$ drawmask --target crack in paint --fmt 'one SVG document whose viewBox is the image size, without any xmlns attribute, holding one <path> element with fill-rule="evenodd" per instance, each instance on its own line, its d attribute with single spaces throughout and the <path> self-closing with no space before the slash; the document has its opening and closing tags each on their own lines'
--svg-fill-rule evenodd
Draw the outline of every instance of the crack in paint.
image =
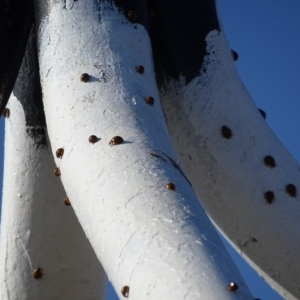
<svg viewBox="0 0 300 300">
<path fill-rule="evenodd" d="M 140 228 L 136 230 L 135 230 L 129 238 L 123 248 L 120 254 L 118 260 L 119 258 L 119 271 L 120 269 L 121 260 L 120 262 L 121 258 L 121 257 L 128 244 L 133 237 L 137 232 L 141 230 L 141 228 Z"/>
<path fill-rule="evenodd" d="M 168 163 L 168 159 L 171 164 L 172 164 L 175 169 L 179 171 L 179 172 L 189 184 L 191 186 L 192 186 L 191 183 L 186 176 L 177 163 L 170 157 L 166 154 L 165 153 L 161 153 L 167 157 L 167 159 L 166 159 L 159 155 L 155 153 L 151 152 L 146 152 L 152 156 L 157 158 L 167 163 Z"/>
</svg>

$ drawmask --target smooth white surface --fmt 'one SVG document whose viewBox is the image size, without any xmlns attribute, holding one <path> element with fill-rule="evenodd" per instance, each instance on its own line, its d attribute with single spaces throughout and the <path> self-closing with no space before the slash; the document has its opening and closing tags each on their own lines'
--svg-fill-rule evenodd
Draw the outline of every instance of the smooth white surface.
<svg viewBox="0 0 300 300">
<path fill-rule="evenodd" d="M 299 250 L 300 242 L 299 220 L 300 208 L 299 196 L 300 188 L 299 181 L 300 169 L 298 164 L 266 124 L 238 76 L 223 32 L 211 31 L 207 37 L 207 52 L 201 74 L 186 86 L 184 80 L 166 82 L 161 92 L 164 109 L 173 143 L 185 171 L 209 215 L 219 227 L 242 253 L 251 260 L 251 264 L 287 299 L 293 299 L 291 293 L 300 298 L 300 275 L 299 268 L 300 254 Z M 298 194 L 295 199 L 286 193 L 285 186 L 291 183 L 297 187 Z M 264 164 L 264 158 L 267 154 L 273 156 L 276 162 L 276 167 L 272 169 Z M 231 139 L 222 138 L 221 129 L 224 125 L 229 127 L 233 134 Z M 267 204 L 263 194 L 268 191 L 274 191 L 275 199 L 272 204 Z M 253 237 L 258 242 L 251 242 Z"/>
<path fill-rule="evenodd" d="M 10 116 L 6 121 L 5 138 L 4 190 L 2 200 L 2 210 L 0 256 L 0 300 L 30 300 L 41 299 L 45 300 L 64 299 L 95 299 L 105 299 L 105 290 L 106 276 L 71 207 L 64 205 L 62 200 L 65 193 L 59 178 L 55 177 L 53 172 L 55 165 L 49 144 L 45 147 L 38 147 L 35 142 L 26 132 L 25 118 L 23 109 L 20 102 L 12 95 L 9 102 Z M 42 268 L 43 275 L 41 279 L 34 279 L 31 272 L 38 267 Z"/>
<path fill-rule="evenodd" d="M 171 146 L 161 110 L 153 69 L 148 35 L 142 26 L 128 23 L 115 7 L 103 1 L 98 11 L 94 1 L 75 2 L 71 10 L 63 10 L 61 3 L 53 4 L 39 29 L 39 55 L 46 116 L 53 153 L 59 147 L 65 148 L 64 158 L 56 161 L 62 172 L 61 177 L 65 188 L 72 201 L 75 212 L 116 290 L 120 298 L 122 286 L 130 286 L 129 299 L 234 299 L 253 299 L 214 229 L 198 202 L 189 184 L 171 161 L 177 161 Z M 126 143 L 109 147 L 109 142 L 113 136 L 122 136 Z M 227 291 L 226 287 L 231 282 L 236 282 L 240 288 L 236 293 Z M 80 81 L 81 73 L 89 73 L 92 79 L 86 83 Z M 146 104 L 143 98 L 147 96 L 154 96 L 155 102 L 153 106 Z M 96 135 L 100 140 L 93 145 L 88 142 L 89 135 Z M 175 183 L 176 191 L 168 190 L 164 187 L 170 181 Z M 144 65 L 145 74 L 136 73 L 136 65 Z M 159 156 L 152 156 L 149 151 Z"/>
</svg>

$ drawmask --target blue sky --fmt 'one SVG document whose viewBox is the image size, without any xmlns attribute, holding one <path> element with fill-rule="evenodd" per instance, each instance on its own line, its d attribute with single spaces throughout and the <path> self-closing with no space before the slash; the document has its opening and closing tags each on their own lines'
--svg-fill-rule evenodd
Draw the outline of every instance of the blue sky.
<svg viewBox="0 0 300 300">
<path fill-rule="evenodd" d="M 238 52 L 239 58 L 236 64 L 243 81 L 258 107 L 264 110 L 267 114 L 267 122 L 296 159 L 300 162 L 300 141 L 299 137 L 300 119 L 300 56 L 300 0 L 275 0 L 269 1 L 253 0 L 249 1 L 227 0 L 218 0 L 221 19 L 231 48 Z M 243 261 L 237 254 L 231 251 L 250 287 L 255 297 L 265 300 L 277 300 L 283 299 L 267 286 Z M 2 182 L 3 160 L 3 135 L 4 119 L 0 118 L 0 182 Z M 109 288 L 107 299 L 112 300 L 118 299 Z"/>
</svg>

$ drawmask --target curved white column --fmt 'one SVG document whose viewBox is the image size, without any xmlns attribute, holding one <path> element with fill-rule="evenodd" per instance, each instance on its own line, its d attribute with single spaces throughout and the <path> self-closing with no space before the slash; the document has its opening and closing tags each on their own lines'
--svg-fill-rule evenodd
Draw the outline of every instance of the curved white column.
<svg viewBox="0 0 300 300">
<path fill-rule="evenodd" d="M 268 126 L 246 90 L 237 73 L 224 33 L 214 30 L 209 33 L 206 39 L 207 51 L 200 74 L 186 85 L 183 77 L 179 80 L 166 80 L 161 90 L 162 103 L 172 141 L 184 170 L 190 180 L 204 207 L 219 228 L 250 263 L 273 287 L 287 299 L 300 298 L 300 271 L 299 267 L 300 255 L 300 233 L 299 229 L 300 200 L 300 166 L 285 148 Z"/>
<path fill-rule="evenodd" d="M 48 13 L 43 16 L 38 30 L 41 77 L 47 123 L 53 153 L 59 148 L 64 148 L 64 157 L 55 161 L 60 171 L 63 184 L 72 202 L 75 212 L 120 298 L 141 299 L 252 299 L 251 295 L 206 215 L 200 206 L 192 189 L 176 163 L 176 159 L 170 143 L 159 101 L 152 64 L 150 43 L 145 29 L 140 24 L 131 24 L 110 2 L 85 0 L 63 3 L 57 1 L 49 6 Z M 113 146 L 112 138 L 119 135 L 125 142 Z M 147 96 L 153 97 L 154 103 L 144 101 Z M 227 287 L 233 281 L 238 286 Z"/>
<path fill-rule="evenodd" d="M 64 206 L 63 199 L 66 195 L 59 178 L 54 177 L 53 171 L 55 166 L 52 153 L 49 145 L 42 145 L 28 133 L 35 131 L 42 135 L 46 134 L 44 127 L 28 127 L 25 120 L 24 109 L 16 97 L 12 95 L 9 102 L 10 116 L 6 119 L 5 130 L 5 147 L 4 178 L 2 203 L 0 258 L 0 300 L 71 299 L 92 299 L 96 300 L 105 299 L 105 292 L 106 276 L 74 213 L 72 206 Z"/>
</svg>

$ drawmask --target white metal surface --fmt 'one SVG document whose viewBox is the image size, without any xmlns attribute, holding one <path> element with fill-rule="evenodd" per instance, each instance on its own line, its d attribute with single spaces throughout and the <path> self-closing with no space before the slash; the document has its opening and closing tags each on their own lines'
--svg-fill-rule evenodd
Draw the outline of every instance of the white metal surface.
<svg viewBox="0 0 300 300">
<path fill-rule="evenodd" d="M 260 274 L 287 299 L 300 298 L 300 232 L 299 228 L 300 202 L 300 168 L 297 162 L 285 148 L 268 126 L 246 90 L 238 75 L 225 37 L 222 32 L 211 31 L 206 38 L 208 53 L 205 57 L 201 74 L 186 85 L 183 78 L 177 81 L 167 81 L 161 91 L 162 102 L 172 141 L 184 169 L 207 212 L 221 230 L 241 252 Z M 222 135 L 222 126 L 227 126 L 233 135 L 228 139 Z M 296 188 L 296 195 L 287 192 L 286 187 L 292 183 Z M 271 156 L 275 162 L 274 166 L 265 162 L 265 156 Z M 274 197 L 269 193 L 268 199 L 266 192 L 272 192 Z"/>
<path fill-rule="evenodd" d="M 11 96 L 9 103 L 10 117 L 6 119 L 5 132 L 5 153 L 3 194 L 2 199 L 1 236 L 0 251 L 0 300 L 30 300 L 41 299 L 45 300 L 64 299 L 95 299 L 105 299 L 105 292 L 106 276 L 74 213 L 72 206 L 65 206 L 62 200 L 66 195 L 59 178 L 54 176 L 53 171 L 55 166 L 50 146 L 38 146 L 35 142 L 26 132 L 25 118 L 23 107 L 15 97 Z M 41 267 L 42 273 L 42 278 L 33 278 L 32 271 Z"/>
<path fill-rule="evenodd" d="M 251 295 L 210 222 L 197 200 L 189 184 L 178 169 L 175 156 L 171 146 L 160 105 L 151 58 L 151 48 L 146 30 L 138 24 L 132 24 L 112 5 L 103 0 L 97 7 L 94 1 L 74 2 L 64 10 L 60 2 L 53 4 L 38 31 L 40 68 L 47 123 L 53 152 L 62 146 L 65 150 L 64 158 L 55 162 L 61 171 L 61 179 L 70 198 L 76 214 L 119 296 L 122 300 L 122 288 L 129 286 L 129 299 L 190 299 L 252 299 Z M 124 144 L 110 146 L 109 142 L 115 136 L 122 136 Z M 240 286 L 237 292 L 227 291 L 227 284 L 234 281 Z M 155 100 L 153 107 L 145 102 L 145 96 L 152 96 Z M 90 74 L 90 79 L 87 83 L 80 80 L 82 73 Z M 167 182 L 174 182 L 176 190 L 166 189 Z M 143 75 L 136 71 L 136 65 L 144 65 Z M 91 135 L 97 136 L 98 140 L 93 144 L 88 142 Z"/>
</svg>

